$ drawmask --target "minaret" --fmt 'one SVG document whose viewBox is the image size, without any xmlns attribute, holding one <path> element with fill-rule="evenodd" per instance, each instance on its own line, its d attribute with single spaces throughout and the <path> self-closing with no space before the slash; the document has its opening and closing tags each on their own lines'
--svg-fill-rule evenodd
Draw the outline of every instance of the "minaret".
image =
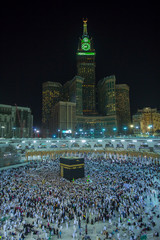
<svg viewBox="0 0 160 240">
<path fill-rule="evenodd" d="M 77 54 L 77 75 L 78 75 L 84 78 L 82 93 L 83 94 L 82 99 L 83 97 L 83 114 L 86 115 L 91 115 L 95 114 L 96 111 L 95 106 L 95 81 L 96 83 L 95 74 L 95 65 L 96 67 L 95 60 L 95 51 L 93 48 L 92 38 L 89 37 L 87 29 L 87 18 L 85 21 L 83 18 L 83 34 L 79 41 L 78 49 Z"/>
</svg>

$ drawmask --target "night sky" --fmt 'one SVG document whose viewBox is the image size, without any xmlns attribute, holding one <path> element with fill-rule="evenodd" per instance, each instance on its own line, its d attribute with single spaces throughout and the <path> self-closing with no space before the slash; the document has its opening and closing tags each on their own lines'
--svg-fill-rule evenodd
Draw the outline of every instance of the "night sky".
<svg viewBox="0 0 160 240">
<path fill-rule="evenodd" d="M 93 37 L 96 53 L 96 76 L 97 82 L 104 77 L 115 74 L 116 78 L 116 83 L 127 83 L 130 87 L 131 114 L 136 113 L 137 109 L 149 106 L 160 109 L 160 83 L 160 15 L 158 6 L 154 5 L 145 5 L 142 7 L 132 5 L 126 6 L 115 4 L 103 4 L 91 2 L 80 1 L 73 5 L 66 0 L 67 4 L 61 1 L 49 4 L 37 2 L 31 5 L 15 5 L 1 6 L 0 23 L 1 34 L 0 41 L 0 104 L 6 104 L 30 107 L 34 116 L 34 126 L 40 126 L 41 120 L 42 94 L 42 83 L 46 81 L 56 81 L 62 83 L 72 79 L 76 74 L 76 53 L 78 45 L 78 39 L 82 36 L 83 26 L 82 19 L 88 17 L 88 34 Z"/>
</svg>

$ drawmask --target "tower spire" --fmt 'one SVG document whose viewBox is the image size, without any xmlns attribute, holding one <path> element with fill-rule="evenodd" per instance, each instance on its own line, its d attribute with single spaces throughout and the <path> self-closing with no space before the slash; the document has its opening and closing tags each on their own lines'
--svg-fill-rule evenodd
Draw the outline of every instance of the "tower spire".
<svg viewBox="0 0 160 240">
<path fill-rule="evenodd" d="M 84 17 L 83 19 L 83 36 L 88 36 L 87 27 L 87 23 L 88 19 L 84 20 Z"/>
</svg>

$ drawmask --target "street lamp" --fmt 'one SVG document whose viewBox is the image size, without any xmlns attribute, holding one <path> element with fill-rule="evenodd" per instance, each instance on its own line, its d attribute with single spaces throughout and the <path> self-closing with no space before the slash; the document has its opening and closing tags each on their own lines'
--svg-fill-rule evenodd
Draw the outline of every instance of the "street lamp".
<svg viewBox="0 0 160 240">
<path fill-rule="evenodd" d="M 118 128 L 114 127 L 113 128 L 114 135 L 116 133 L 117 129 Z"/>
<path fill-rule="evenodd" d="M 94 138 L 94 129 L 90 129 L 91 138 Z"/>
<path fill-rule="evenodd" d="M 59 139 L 60 130 L 59 128 L 58 131 L 58 137 Z"/>
<path fill-rule="evenodd" d="M 104 139 L 104 132 L 107 130 L 104 128 L 102 129 L 103 137 Z"/>
<path fill-rule="evenodd" d="M 83 129 L 79 129 L 80 135 L 80 137 L 82 137 L 82 133 Z"/>
<path fill-rule="evenodd" d="M 38 138 L 39 136 L 40 131 L 38 130 L 36 130 L 37 136 Z"/>
<path fill-rule="evenodd" d="M 40 130 L 39 130 L 35 128 L 34 129 L 34 137 L 37 138 L 39 136 Z"/>
<path fill-rule="evenodd" d="M 132 123 L 130 126 L 131 129 L 130 134 L 133 134 L 135 132 L 133 131 L 134 125 Z"/>
<path fill-rule="evenodd" d="M 125 132 L 126 135 L 127 127 L 125 127 L 127 126 L 123 127 L 123 129 Z"/>
<path fill-rule="evenodd" d="M 140 128 L 137 124 L 137 126 L 135 126 L 135 133 L 138 134 L 140 133 Z"/>
<path fill-rule="evenodd" d="M 150 133 L 153 126 L 150 124 L 149 126 L 148 124 L 149 133 Z"/>
<path fill-rule="evenodd" d="M 3 139 L 3 134 L 5 127 L 6 126 L 1 126 L 2 132 L 2 136 L 1 136 Z"/>
</svg>

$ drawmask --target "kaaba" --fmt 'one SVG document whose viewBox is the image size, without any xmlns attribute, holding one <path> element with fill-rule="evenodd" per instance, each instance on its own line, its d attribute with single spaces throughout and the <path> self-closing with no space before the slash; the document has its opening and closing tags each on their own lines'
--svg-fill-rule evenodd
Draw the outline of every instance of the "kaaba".
<svg viewBox="0 0 160 240">
<path fill-rule="evenodd" d="M 84 176 L 84 158 L 72 157 L 63 157 L 65 158 L 60 158 L 60 171 L 61 177 L 65 178 L 71 181 L 71 180 L 79 178 L 83 178 Z"/>
</svg>

